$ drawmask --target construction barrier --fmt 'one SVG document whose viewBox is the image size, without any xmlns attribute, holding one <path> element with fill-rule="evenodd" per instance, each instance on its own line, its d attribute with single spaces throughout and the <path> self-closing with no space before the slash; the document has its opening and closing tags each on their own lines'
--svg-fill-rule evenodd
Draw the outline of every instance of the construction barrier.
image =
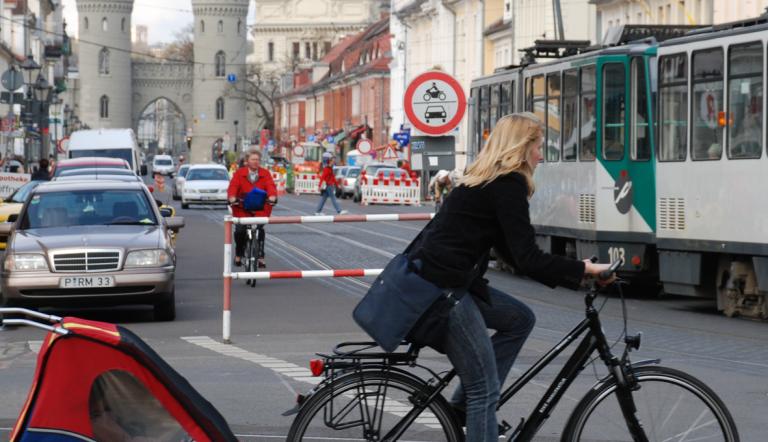
<svg viewBox="0 0 768 442">
<path fill-rule="evenodd" d="M 285 174 L 273 171 L 271 171 L 271 176 L 274 182 L 277 189 L 278 196 L 286 195 L 286 185 L 287 179 Z"/>
<path fill-rule="evenodd" d="M 299 173 L 295 175 L 294 188 L 294 194 L 298 195 L 303 194 L 320 194 L 320 180 L 318 175 L 314 173 Z"/>
<path fill-rule="evenodd" d="M 413 178 L 405 176 L 398 178 L 392 172 L 388 177 L 380 173 L 372 178 L 361 175 L 361 202 L 363 205 L 376 204 L 388 204 L 421 206 L 421 201 L 420 182 L 418 178 Z"/>
<path fill-rule="evenodd" d="M 434 217 L 434 213 L 421 213 L 417 214 L 379 214 L 357 215 L 319 216 L 287 216 L 238 218 L 230 216 L 225 217 L 225 226 L 223 278 L 223 340 L 227 343 L 231 343 L 231 306 L 232 280 L 245 279 L 254 279 L 258 280 L 271 279 L 290 279 L 336 277 L 367 277 L 379 275 L 384 269 L 347 269 L 291 271 L 251 272 L 232 272 L 233 255 L 232 250 L 232 239 L 233 225 L 299 224 L 310 223 L 337 223 L 360 222 L 403 221 L 427 221 Z"/>
</svg>

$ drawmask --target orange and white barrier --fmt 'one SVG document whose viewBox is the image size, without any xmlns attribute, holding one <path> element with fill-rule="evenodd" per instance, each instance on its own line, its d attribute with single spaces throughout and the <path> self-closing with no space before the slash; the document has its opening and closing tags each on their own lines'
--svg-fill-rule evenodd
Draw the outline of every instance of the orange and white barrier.
<svg viewBox="0 0 768 442">
<path fill-rule="evenodd" d="M 315 173 L 298 173 L 295 175 L 294 186 L 294 194 L 298 195 L 303 194 L 320 194 L 320 177 Z"/>
<path fill-rule="evenodd" d="M 386 176 L 380 173 L 373 178 L 361 176 L 361 202 L 363 205 L 376 204 L 387 204 L 420 206 L 421 202 L 420 181 L 416 178 L 407 177 L 395 178 L 394 173 Z"/>
<path fill-rule="evenodd" d="M 223 266 L 223 339 L 225 343 L 231 343 L 232 280 L 243 279 L 254 279 L 258 280 L 271 279 L 292 279 L 334 277 L 367 277 L 379 275 L 384 269 L 345 269 L 259 272 L 232 272 L 233 253 L 232 240 L 233 225 L 237 224 L 246 225 L 322 223 L 368 222 L 385 221 L 427 221 L 434 217 L 434 213 L 419 213 L 417 214 L 379 214 L 357 215 L 319 216 L 287 216 L 239 218 L 230 216 L 225 217 L 224 261 Z"/>
<path fill-rule="evenodd" d="M 286 194 L 286 185 L 287 179 L 286 174 L 281 173 L 273 171 L 271 171 L 271 176 L 274 182 L 277 189 L 278 196 L 282 196 Z"/>
</svg>

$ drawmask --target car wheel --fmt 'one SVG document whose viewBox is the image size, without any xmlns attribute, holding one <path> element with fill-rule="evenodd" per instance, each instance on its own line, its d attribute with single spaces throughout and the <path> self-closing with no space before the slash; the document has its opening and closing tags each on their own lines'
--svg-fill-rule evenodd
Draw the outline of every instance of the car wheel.
<svg viewBox="0 0 768 442">
<path fill-rule="evenodd" d="M 177 201 L 181 199 L 181 197 L 176 193 L 175 188 L 172 192 L 172 199 L 175 201 Z"/>
<path fill-rule="evenodd" d="M 361 201 L 361 197 L 359 193 L 360 192 L 355 191 L 353 194 L 353 202 L 358 203 Z"/>
<path fill-rule="evenodd" d="M 158 303 L 154 304 L 154 317 L 156 321 L 173 321 L 176 315 L 175 306 L 175 291 L 170 292 L 172 293 L 162 295 L 161 299 Z"/>
<path fill-rule="evenodd" d="M 189 209 L 189 204 L 185 202 L 182 199 L 181 208 L 184 209 Z"/>
</svg>

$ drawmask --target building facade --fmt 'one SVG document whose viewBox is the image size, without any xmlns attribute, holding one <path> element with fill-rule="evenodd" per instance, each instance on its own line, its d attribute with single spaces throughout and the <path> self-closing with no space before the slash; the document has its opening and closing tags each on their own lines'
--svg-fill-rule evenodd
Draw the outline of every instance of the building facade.
<svg viewBox="0 0 768 442">
<path fill-rule="evenodd" d="M 375 147 L 386 145 L 391 121 L 389 112 L 390 90 L 389 65 L 391 61 L 391 42 L 389 28 L 389 17 L 385 16 L 361 32 L 347 37 L 331 48 L 328 54 L 310 67 L 296 70 L 292 78 L 293 86 L 281 96 L 276 110 L 275 125 L 278 130 L 276 136 L 284 148 L 313 139 L 319 142 L 331 135 L 339 158 L 345 162 L 346 153 L 355 148 L 356 142 L 363 136 L 371 140 Z M 283 151 L 286 156 L 291 155 Z"/>
<path fill-rule="evenodd" d="M 228 83 L 243 78 L 245 71 L 247 44 L 246 20 L 249 0 L 193 0 L 194 24 L 194 62 L 188 63 L 147 61 L 131 58 L 131 16 L 134 0 L 77 0 L 80 29 L 79 60 L 79 79 L 85 86 L 79 95 L 79 109 L 83 123 L 92 128 L 136 128 L 144 109 L 162 97 L 170 101 L 183 116 L 187 126 L 186 134 L 192 137 L 191 160 L 197 162 L 211 161 L 218 140 L 230 137 L 242 151 L 242 143 L 235 141 L 238 135 L 246 134 L 248 130 L 245 109 L 245 100 L 236 96 L 227 96 Z"/>
<path fill-rule="evenodd" d="M 741 0 L 737 1 L 719 0 L 683 0 L 679 1 L 663 0 L 648 0 L 641 2 L 629 2 L 610 0 L 593 0 L 597 8 L 597 17 L 599 26 L 604 32 L 609 28 L 627 24 L 687 25 L 700 25 L 717 24 L 753 18 L 763 14 L 768 6 L 768 0 Z"/>
</svg>

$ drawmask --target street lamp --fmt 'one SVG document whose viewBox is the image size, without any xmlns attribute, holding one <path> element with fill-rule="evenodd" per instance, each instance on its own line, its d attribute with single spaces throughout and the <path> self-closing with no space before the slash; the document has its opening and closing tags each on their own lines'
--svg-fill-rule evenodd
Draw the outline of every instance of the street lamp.
<svg viewBox="0 0 768 442">
<path fill-rule="evenodd" d="M 66 136 L 65 137 L 69 135 L 70 120 L 72 115 L 72 110 L 68 103 L 64 105 L 63 113 L 64 117 L 63 124 L 63 136 Z"/>
<path fill-rule="evenodd" d="M 53 138 L 56 149 L 56 156 L 58 155 L 59 137 L 58 128 L 61 121 L 61 105 L 63 104 L 63 100 L 55 93 L 51 101 L 51 105 L 53 109 L 54 122 L 54 136 Z"/>
<path fill-rule="evenodd" d="M 36 107 L 38 119 L 38 125 L 41 142 L 41 147 L 40 158 L 47 158 L 50 153 L 49 118 L 49 106 L 51 103 L 53 87 L 49 83 L 45 77 L 40 73 L 37 78 L 34 86 L 36 103 Z"/>
<path fill-rule="evenodd" d="M 234 136 L 234 151 L 237 152 L 238 136 L 238 126 L 239 122 L 238 120 L 234 120 L 234 129 L 235 127 Z"/>
</svg>

